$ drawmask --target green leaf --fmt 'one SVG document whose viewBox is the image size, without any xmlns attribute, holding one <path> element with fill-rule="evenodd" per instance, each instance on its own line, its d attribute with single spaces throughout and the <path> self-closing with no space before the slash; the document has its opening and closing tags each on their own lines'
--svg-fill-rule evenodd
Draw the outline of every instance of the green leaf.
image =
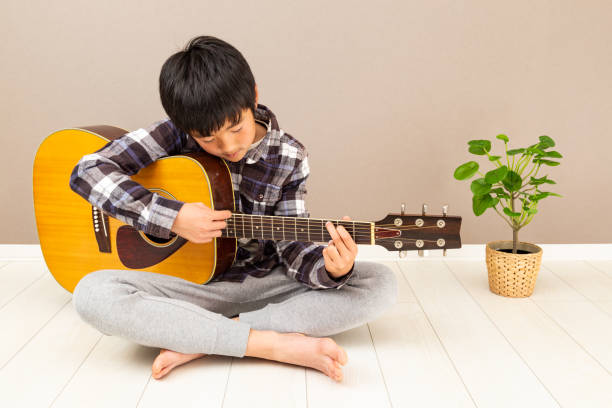
<svg viewBox="0 0 612 408">
<path fill-rule="evenodd" d="M 505 177 L 502 181 L 502 183 L 507 190 L 511 192 L 514 191 L 518 191 L 520 188 L 522 184 L 522 179 L 519 174 L 513 171 L 508 171 Z"/>
<path fill-rule="evenodd" d="M 552 180 L 547 179 L 547 175 L 543 177 L 538 179 L 538 178 L 531 177 L 529 183 L 530 184 L 534 185 L 549 184 L 556 184 L 556 182 Z"/>
<path fill-rule="evenodd" d="M 472 146 L 473 145 L 488 146 L 486 145 L 490 146 L 490 141 L 485 139 L 477 139 L 479 140 L 474 140 L 468 141 L 468 145 Z"/>
<path fill-rule="evenodd" d="M 489 159 L 491 161 L 495 161 L 500 159 L 502 157 L 500 156 L 490 156 Z"/>
<path fill-rule="evenodd" d="M 559 152 L 555 151 L 549 151 L 547 152 L 543 152 L 545 153 L 541 156 L 544 157 L 561 158 L 563 157 Z"/>
<path fill-rule="evenodd" d="M 521 153 L 525 152 L 525 149 L 523 148 L 518 148 L 520 149 L 515 149 L 509 150 L 507 151 L 507 155 L 512 156 Z"/>
<path fill-rule="evenodd" d="M 461 165 L 456 169 L 454 173 L 454 177 L 458 180 L 463 180 L 467 179 L 471 177 L 478 171 L 479 167 L 478 163 L 474 161 L 470 161 Z"/>
<path fill-rule="evenodd" d="M 469 152 L 478 155 L 484 155 L 491 150 L 491 142 L 488 140 L 473 140 L 468 142 L 469 148 Z"/>
<path fill-rule="evenodd" d="M 488 194 L 491 190 L 491 184 L 486 183 L 484 178 L 481 178 L 477 179 L 472 182 L 470 187 L 472 192 L 476 195 L 481 195 Z"/>
<path fill-rule="evenodd" d="M 551 166 L 557 166 L 561 163 L 560 162 L 548 160 L 543 159 L 539 159 L 538 162 L 544 164 Z"/>
<path fill-rule="evenodd" d="M 531 201 L 538 201 L 549 196 L 563 197 L 563 196 L 556 193 L 548 192 L 539 192 L 539 194 L 532 195 L 530 198 L 531 198 Z"/>
<path fill-rule="evenodd" d="M 496 169 L 490 171 L 486 173 L 485 177 L 485 181 L 491 185 L 496 183 L 504 179 L 508 171 L 508 167 L 504 165 Z"/>
<path fill-rule="evenodd" d="M 521 213 L 513 212 L 509 209 L 506 207 L 504 207 L 503 210 L 503 212 L 507 215 L 511 217 L 517 217 L 521 215 Z"/>
<path fill-rule="evenodd" d="M 500 201 L 494 198 L 489 194 L 483 195 L 473 196 L 473 211 L 476 216 L 482 215 L 487 208 L 493 207 Z"/>
<path fill-rule="evenodd" d="M 502 140 L 506 143 L 510 142 L 509 141 L 509 138 L 504 134 L 500 134 L 496 136 L 496 138 Z"/>
<path fill-rule="evenodd" d="M 511 198 L 509 194 L 506 193 L 504 189 L 497 187 L 499 188 L 492 189 L 491 192 L 496 194 L 498 198 L 504 198 L 509 199 Z"/>
<path fill-rule="evenodd" d="M 483 139 L 480 139 L 476 140 L 470 140 L 467 144 L 471 147 L 481 147 L 482 149 L 483 150 L 487 152 L 491 151 L 491 143 L 489 140 Z"/>
<path fill-rule="evenodd" d="M 555 141 L 554 143 L 553 139 L 548 136 L 541 136 L 539 137 L 540 143 L 542 148 L 547 149 L 545 148 L 554 147 L 555 145 Z"/>
<path fill-rule="evenodd" d="M 546 153 L 545 151 L 538 149 L 540 148 L 535 147 L 531 147 L 527 149 L 527 153 L 530 154 L 536 154 L 542 156 Z"/>
<path fill-rule="evenodd" d="M 541 178 L 534 178 L 533 175 L 530 179 L 529 184 L 536 185 L 540 185 L 546 183 L 547 177 L 548 176 L 545 176 Z"/>
</svg>

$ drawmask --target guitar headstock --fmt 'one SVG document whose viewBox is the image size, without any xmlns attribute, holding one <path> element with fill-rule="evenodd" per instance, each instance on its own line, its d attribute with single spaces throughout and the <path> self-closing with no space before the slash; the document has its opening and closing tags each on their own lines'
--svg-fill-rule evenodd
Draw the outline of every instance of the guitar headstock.
<svg viewBox="0 0 612 408">
<path fill-rule="evenodd" d="M 390 213 L 382 220 L 375 222 L 375 244 L 380 245 L 391 251 L 400 251 L 400 257 L 406 256 L 406 251 L 417 250 L 421 256 L 423 250 L 436 249 L 443 249 L 446 256 L 446 249 L 461 248 L 460 230 L 461 224 L 461 216 L 447 216 L 448 205 L 443 206 L 443 212 L 439 215 L 427 214 L 427 205 L 423 204 L 422 214 L 405 214 L 405 205 L 402 204 L 401 213 Z"/>
</svg>

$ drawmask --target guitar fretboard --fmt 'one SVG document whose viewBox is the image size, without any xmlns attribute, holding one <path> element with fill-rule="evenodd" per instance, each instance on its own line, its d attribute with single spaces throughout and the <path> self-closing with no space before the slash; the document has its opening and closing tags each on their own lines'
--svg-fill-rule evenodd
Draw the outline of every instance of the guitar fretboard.
<svg viewBox="0 0 612 408">
<path fill-rule="evenodd" d="M 227 227 L 222 230 L 222 237 L 263 239 L 270 240 L 279 240 L 309 242 L 328 242 L 332 239 L 325 225 L 328 221 L 333 223 L 337 229 L 340 224 L 347 230 L 357 244 L 374 244 L 373 237 L 374 225 L 370 222 L 307 218 L 242 214 L 234 213 L 230 218 L 226 219 Z"/>
</svg>

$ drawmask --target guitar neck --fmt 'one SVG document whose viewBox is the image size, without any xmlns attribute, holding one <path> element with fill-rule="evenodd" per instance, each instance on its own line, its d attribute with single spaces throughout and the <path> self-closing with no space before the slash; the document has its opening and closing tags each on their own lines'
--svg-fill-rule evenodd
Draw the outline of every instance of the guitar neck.
<svg viewBox="0 0 612 408">
<path fill-rule="evenodd" d="M 370 222 L 292 217 L 257 215 L 233 213 L 231 217 L 226 219 L 227 227 L 222 230 L 222 237 L 293 241 L 310 242 L 328 242 L 332 239 L 325 225 L 328 221 L 333 223 L 336 228 L 341 225 L 345 228 L 357 244 L 374 244 L 374 224 Z"/>
</svg>

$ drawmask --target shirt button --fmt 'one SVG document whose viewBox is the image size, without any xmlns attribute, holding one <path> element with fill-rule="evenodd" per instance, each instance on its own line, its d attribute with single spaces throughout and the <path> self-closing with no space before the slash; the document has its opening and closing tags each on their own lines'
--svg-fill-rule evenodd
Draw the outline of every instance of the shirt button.
<svg viewBox="0 0 612 408">
<path fill-rule="evenodd" d="M 261 201 L 264 197 L 264 195 L 263 194 L 259 194 L 258 197 Z"/>
</svg>

